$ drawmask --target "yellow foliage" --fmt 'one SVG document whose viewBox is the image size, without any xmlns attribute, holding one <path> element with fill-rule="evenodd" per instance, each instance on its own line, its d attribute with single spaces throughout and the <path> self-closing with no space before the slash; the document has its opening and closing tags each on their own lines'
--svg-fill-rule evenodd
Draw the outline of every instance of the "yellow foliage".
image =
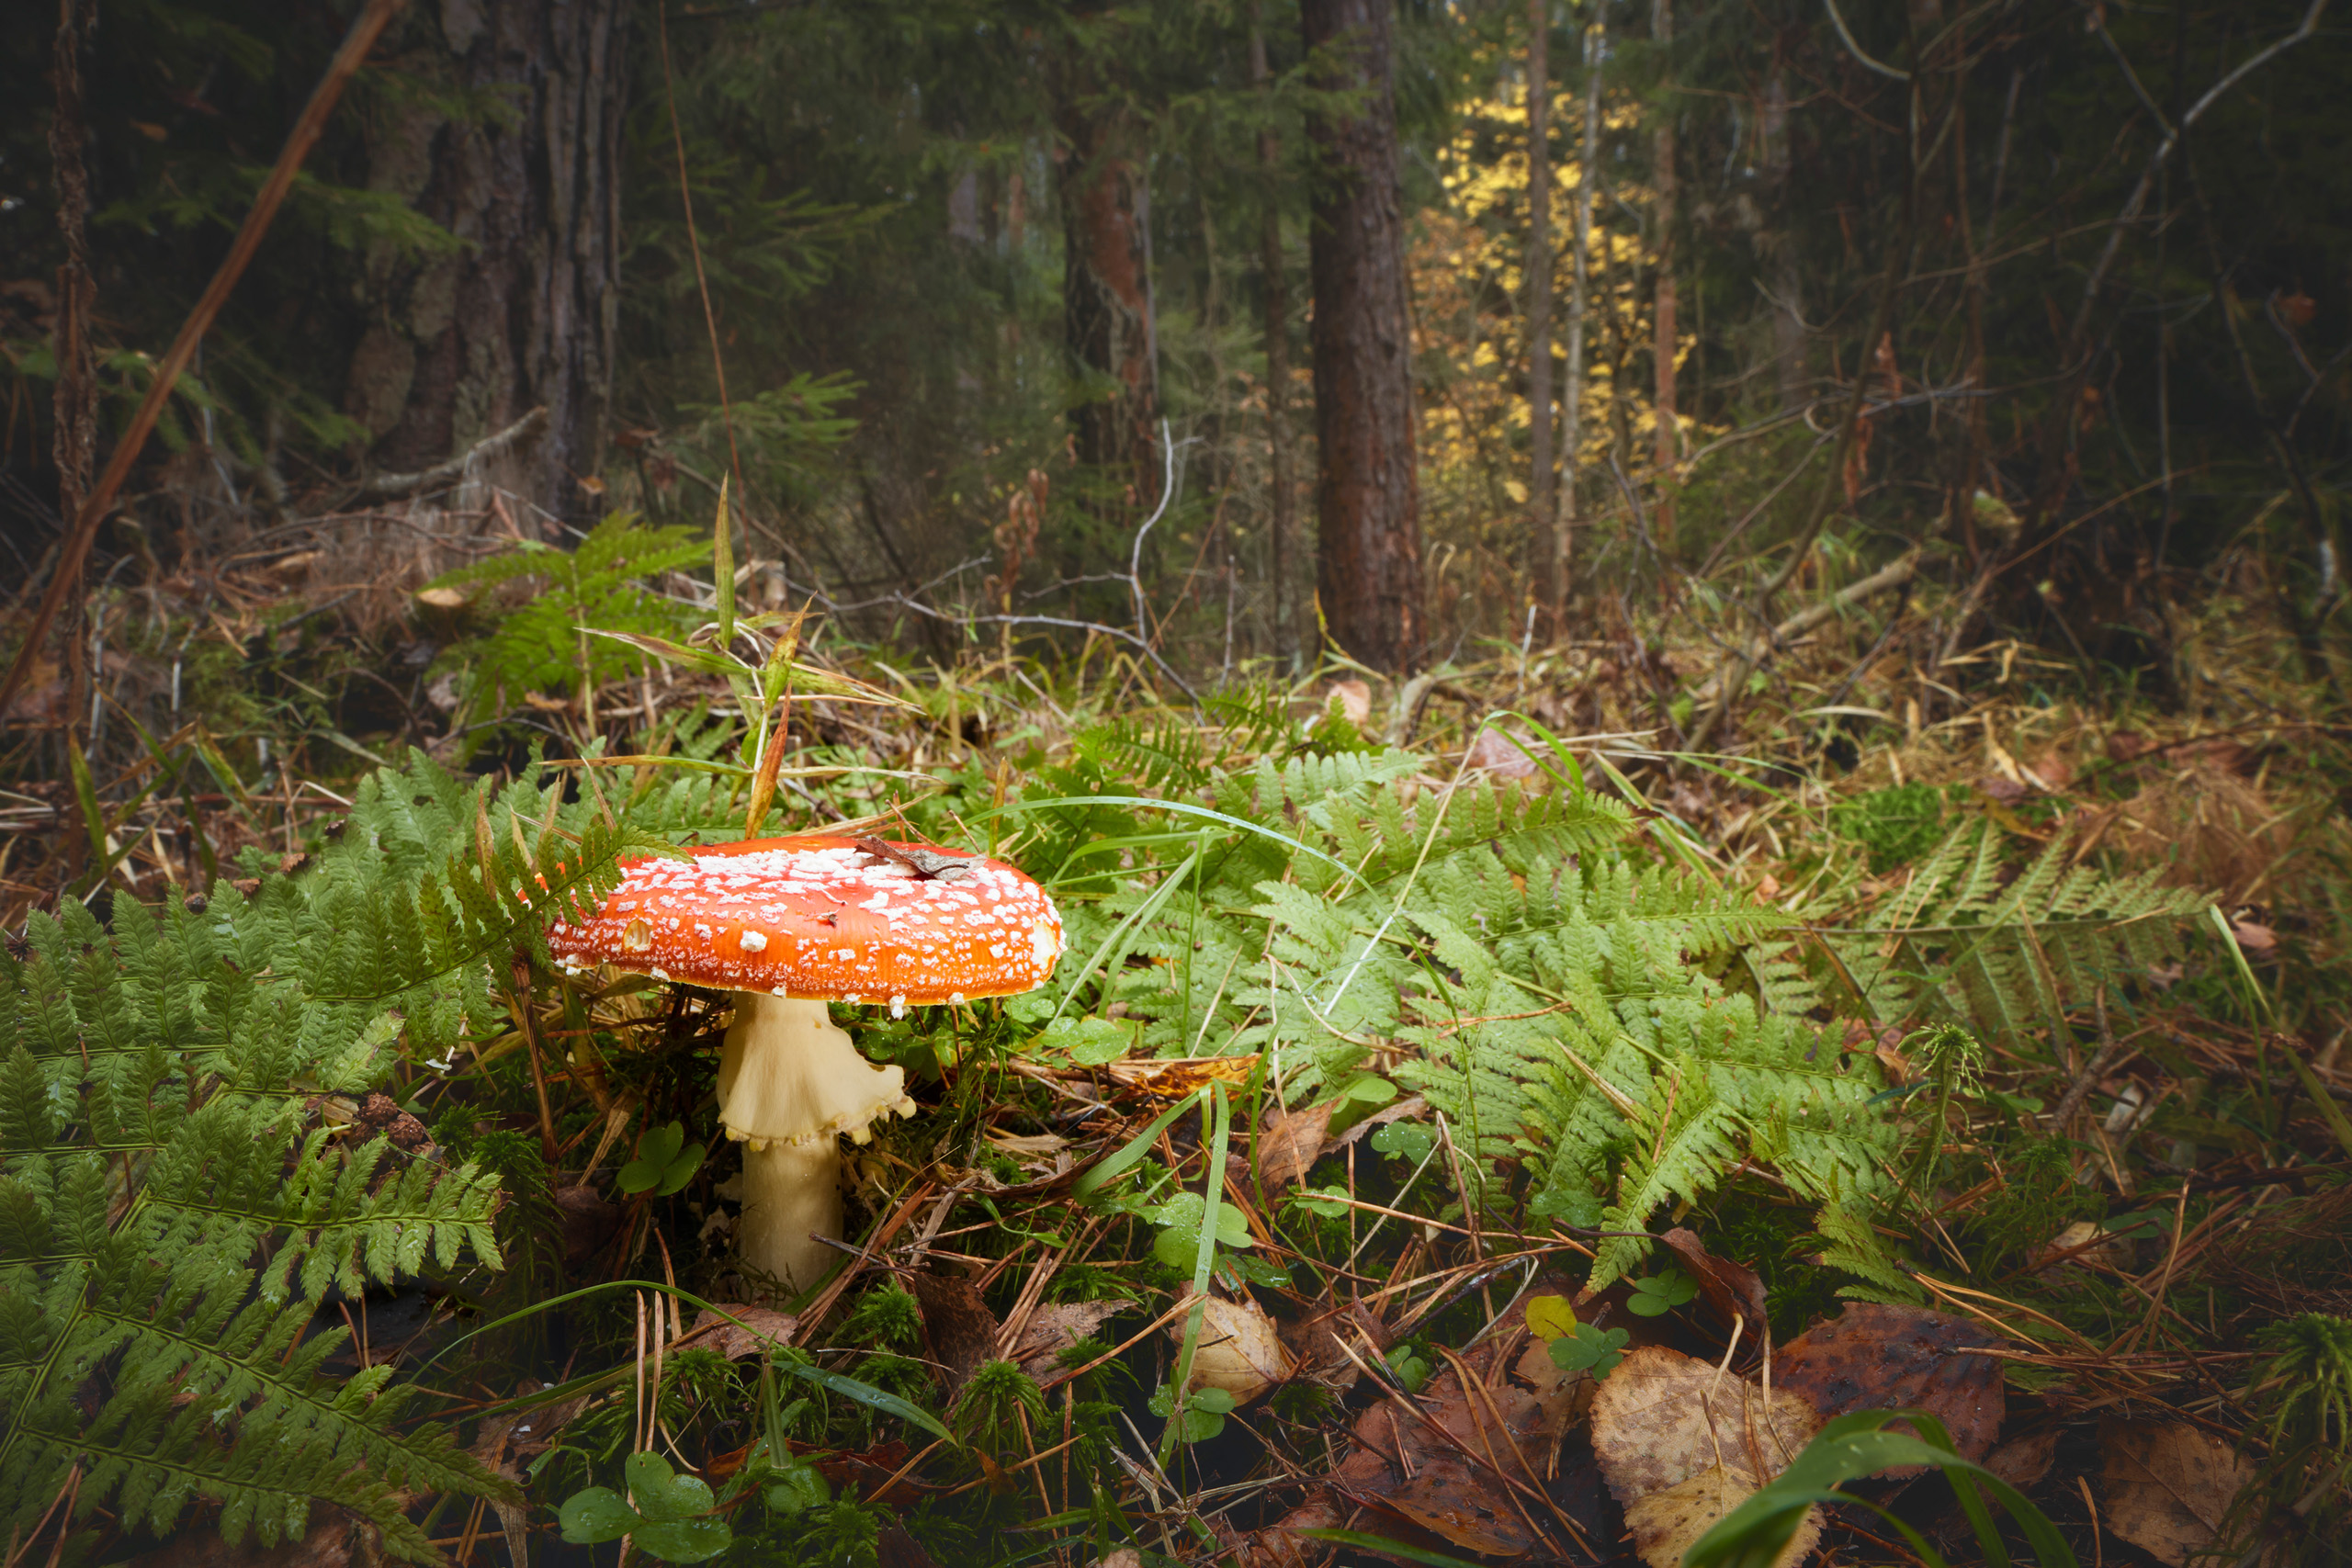
<svg viewBox="0 0 2352 1568">
<path fill-rule="evenodd" d="M 1456 626 L 1472 631 L 1516 631 L 1513 602 L 1532 558 L 1549 555 L 1549 544 L 1531 542 L 1526 305 L 1526 241 L 1530 198 L 1526 95 L 1523 89 L 1469 107 L 1437 162 L 1445 200 L 1420 214 L 1408 253 L 1419 410 L 1422 515 L 1434 595 Z M 1621 457 L 1631 483 L 1652 484 L 1655 413 L 1648 392 L 1653 247 L 1645 237 L 1655 196 L 1648 187 L 1612 171 L 1597 191 L 1590 242 L 1582 418 L 1565 471 L 1582 476 L 1585 515 L 1611 515 L 1618 506 L 1607 463 L 1621 427 L 1626 439 Z M 1572 281 L 1575 209 L 1584 168 L 1581 98 L 1561 90 L 1549 109 L 1555 152 L 1548 199 L 1554 259 L 1552 352 L 1564 355 Z M 1634 125 L 1638 107 L 1630 97 L 1603 96 L 1603 121 L 1614 131 Z M 1561 398 L 1566 377 L 1555 367 L 1553 396 Z M 1678 347 L 1678 361 L 1692 347 L 1687 337 Z"/>
</svg>

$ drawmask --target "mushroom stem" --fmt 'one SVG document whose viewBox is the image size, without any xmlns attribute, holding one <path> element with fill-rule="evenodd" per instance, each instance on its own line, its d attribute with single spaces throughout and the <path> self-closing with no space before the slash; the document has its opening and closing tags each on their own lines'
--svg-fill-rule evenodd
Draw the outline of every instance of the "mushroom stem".
<svg viewBox="0 0 2352 1568">
<path fill-rule="evenodd" d="M 834 1260 L 833 1251 L 811 1235 L 838 1235 L 842 1224 L 839 1134 L 867 1142 L 869 1122 L 890 1112 L 912 1114 L 900 1067 L 879 1067 L 859 1055 L 847 1034 L 831 1022 L 824 1001 L 738 991 L 735 1016 L 722 1048 L 718 1081 L 720 1115 L 729 1137 L 746 1143 L 739 1248 L 743 1261 L 803 1291 L 812 1287 Z"/>
<path fill-rule="evenodd" d="M 814 1286 L 837 1255 L 814 1236 L 839 1235 L 843 1216 L 841 1179 L 842 1159 L 837 1137 L 831 1135 L 807 1145 L 774 1144 L 745 1149 L 739 1250 L 742 1263 L 784 1281 L 794 1294 Z"/>
</svg>

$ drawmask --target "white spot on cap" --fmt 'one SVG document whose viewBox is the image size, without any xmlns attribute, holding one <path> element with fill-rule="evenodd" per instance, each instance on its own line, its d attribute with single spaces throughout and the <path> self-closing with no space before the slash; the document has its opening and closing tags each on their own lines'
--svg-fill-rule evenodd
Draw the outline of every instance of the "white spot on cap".
<svg viewBox="0 0 2352 1568">
<path fill-rule="evenodd" d="M 767 947 L 768 939 L 764 933 L 754 930 L 746 929 L 740 933 L 739 943 L 741 950 L 746 953 L 760 953 Z"/>
</svg>

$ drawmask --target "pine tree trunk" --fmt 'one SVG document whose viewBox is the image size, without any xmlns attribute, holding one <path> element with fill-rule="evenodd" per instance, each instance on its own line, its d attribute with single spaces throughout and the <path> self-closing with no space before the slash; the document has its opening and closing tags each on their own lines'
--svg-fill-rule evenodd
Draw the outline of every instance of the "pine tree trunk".
<svg viewBox="0 0 2352 1568">
<path fill-rule="evenodd" d="M 1677 416 L 1676 354 L 1678 345 L 1676 257 L 1677 192 L 1675 172 L 1674 112 L 1670 99 L 1657 109 L 1657 128 L 1654 134 L 1653 183 L 1657 193 L 1657 268 L 1654 307 L 1654 409 L 1656 419 L 1655 457 L 1659 492 L 1653 513 L 1657 540 L 1661 550 L 1670 550 L 1677 523 L 1673 494 L 1679 447 Z M 1652 37 L 1661 49 L 1672 41 L 1672 0 L 1653 0 Z"/>
<path fill-rule="evenodd" d="M 1322 55 L 1314 85 L 1351 107 L 1309 115 L 1306 131 L 1317 151 L 1317 180 L 1312 201 L 1311 268 L 1314 304 L 1311 336 L 1318 451 L 1318 589 L 1323 615 L 1340 648 L 1374 669 L 1402 672 L 1417 661 L 1424 638 L 1409 320 L 1391 63 L 1391 0 L 1302 0 L 1302 31 L 1309 55 Z"/>
<path fill-rule="evenodd" d="M 1272 650 L 1278 665 L 1286 665 L 1293 648 L 1286 609 L 1289 593 L 1288 542 L 1292 530 L 1293 466 L 1287 402 L 1290 374 L 1286 274 L 1281 226 L 1280 142 L 1270 122 L 1259 134 L 1257 149 L 1263 197 L 1260 242 L 1269 450 L 1269 531 Z M 1251 8 L 1250 61 L 1252 81 L 1271 116 L 1271 74 L 1255 3 Z"/>
<path fill-rule="evenodd" d="M 1070 415 L 1080 459 L 1126 479 L 1130 508 L 1148 511 L 1157 502 L 1161 478 L 1155 423 L 1159 416 L 1156 331 L 1151 283 L 1148 182 L 1140 149 L 1140 131 L 1126 110 L 1111 102 L 1091 62 L 1074 54 L 1057 85 L 1056 120 L 1063 155 L 1059 184 L 1065 236 L 1064 327 L 1073 365 L 1087 379 L 1107 384 L 1108 396 L 1091 396 Z"/>
<path fill-rule="evenodd" d="M 1758 123 L 1767 188 L 1772 207 L 1770 265 L 1774 373 L 1782 410 L 1792 410 L 1808 400 L 1802 281 L 1794 227 L 1796 216 L 1791 184 L 1792 167 L 1785 63 L 1776 42 L 1774 57 L 1766 80 Z"/>
<path fill-rule="evenodd" d="M 96 300 L 86 235 L 91 187 L 83 152 L 86 130 L 82 62 L 97 23 L 96 0 L 60 0 L 51 75 L 56 105 L 49 138 L 65 260 L 59 269 L 52 348 L 55 365 L 52 454 L 57 470 L 61 538 L 73 531 L 92 486 L 98 423 L 97 384 L 90 331 Z M 58 621 L 65 651 L 64 720 L 69 732 L 83 712 L 90 672 L 88 640 L 85 635 L 85 590 L 77 585 Z M 79 873 L 86 833 L 67 832 L 62 840 L 71 868 Z"/>
<path fill-rule="evenodd" d="M 1551 178 L 1548 141 L 1550 0 L 1529 0 L 1530 35 L 1527 58 L 1530 223 L 1526 266 L 1528 297 L 1528 367 L 1530 412 L 1529 549 L 1539 552 L 1553 509 L 1553 424 L 1551 321 L 1553 258 L 1550 235 Z M 1557 587 L 1544 597 L 1557 601 Z"/>
<path fill-rule="evenodd" d="M 520 473 L 525 500 L 562 522 L 587 523 L 597 511 L 594 494 L 579 482 L 597 473 L 605 442 L 617 313 L 620 141 L 628 84 L 623 0 L 448 0 L 410 10 L 399 48 L 433 62 L 447 87 L 506 107 L 459 119 L 413 100 L 381 113 L 369 130 L 370 185 L 398 195 L 465 243 L 458 254 L 414 259 L 379 252 L 360 285 L 370 320 L 351 358 L 345 410 L 366 428 L 369 466 L 386 471 L 418 471 L 458 455 L 540 406 L 548 410 L 547 431 Z"/>
<path fill-rule="evenodd" d="M 1599 172 L 1600 104 L 1605 42 L 1605 10 L 1586 34 L 1587 76 L 1572 254 L 1572 286 L 1566 349 L 1566 382 L 1562 402 L 1563 468 L 1554 534 L 1553 580 L 1555 623 L 1557 635 L 1566 637 L 1574 530 L 1578 518 L 1576 467 L 1581 448 L 1586 333 L 1590 284 L 1591 225 Z"/>
</svg>

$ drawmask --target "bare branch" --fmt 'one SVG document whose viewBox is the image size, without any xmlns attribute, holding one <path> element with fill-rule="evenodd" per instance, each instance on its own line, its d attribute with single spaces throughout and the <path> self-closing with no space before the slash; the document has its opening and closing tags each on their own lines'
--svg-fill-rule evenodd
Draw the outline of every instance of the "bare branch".
<svg viewBox="0 0 2352 1568">
<path fill-rule="evenodd" d="M 2188 129 L 2232 87 L 2286 50 L 2312 37 L 2331 0 L 2312 0 L 2296 29 L 2259 51 L 2218 80 L 2183 114 L 2178 126 L 2165 126 L 2161 113 L 2156 114 L 2157 124 L 2165 127 L 2165 136 L 2145 164 L 2138 183 L 2110 227 L 2106 244 L 2086 284 L 2084 296 L 2068 337 L 2068 358 L 2076 358 L 2088 330 L 2090 316 L 2119 253 L 2125 230 L 2140 216 L 2162 167 L 2169 161 Z M 2126 73 L 2145 102 L 2146 96 L 2127 64 Z"/>
<path fill-rule="evenodd" d="M 509 426 L 484 438 L 466 451 L 429 468 L 408 474 L 384 474 L 372 477 L 360 489 L 364 496 L 405 497 L 458 481 L 472 462 L 497 457 L 544 428 L 548 417 L 546 407 L 535 408 Z"/>
<path fill-rule="evenodd" d="M 1852 34 L 1835 0 L 1823 0 L 1825 7 L 1838 33 L 1849 51 L 1858 62 L 1872 72 L 1897 81 L 1909 82 L 1912 78 L 1912 73 L 1892 67 L 1873 58 L 1861 48 Z"/>
</svg>

